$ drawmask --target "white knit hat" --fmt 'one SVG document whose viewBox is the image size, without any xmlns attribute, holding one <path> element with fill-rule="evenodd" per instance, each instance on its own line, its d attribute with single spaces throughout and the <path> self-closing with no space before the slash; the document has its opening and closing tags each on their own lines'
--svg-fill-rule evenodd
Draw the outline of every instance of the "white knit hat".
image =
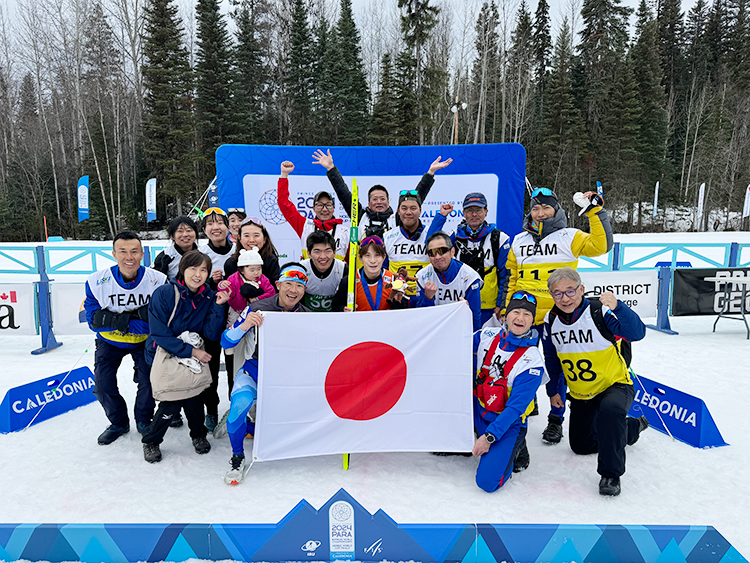
<svg viewBox="0 0 750 563">
<path fill-rule="evenodd" d="M 253 247 L 249 250 L 241 249 L 240 254 L 238 261 L 238 267 L 253 265 L 263 265 L 263 260 L 257 247 Z"/>
</svg>

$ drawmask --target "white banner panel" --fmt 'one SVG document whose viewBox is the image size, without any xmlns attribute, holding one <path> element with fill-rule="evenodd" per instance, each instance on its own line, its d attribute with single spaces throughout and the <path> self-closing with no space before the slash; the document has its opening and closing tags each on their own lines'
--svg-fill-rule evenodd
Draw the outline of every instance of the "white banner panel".
<svg viewBox="0 0 750 563">
<path fill-rule="evenodd" d="M 642 270 L 606 272 L 579 272 L 581 276 L 586 292 L 594 291 L 598 294 L 604 291 L 609 291 L 636 312 L 642 318 L 656 317 L 658 286 L 658 273 L 656 269 Z"/>
<path fill-rule="evenodd" d="M 329 454 L 404 451 L 470 451 L 474 443 L 472 408 L 472 335 L 471 312 L 464 302 L 412 310 L 344 313 L 267 314 L 260 330 L 258 404 L 253 456 L 257 461 L 263 461 Z"/>
<path fill-rule="evenodd" d="M 85 283 L 50 283 L 52 309 L 53 327 L 56 335 L 94 335 L 85 321 L 85 313 L 83 313 L 83 303 L 85 299 Z"/>
<path fill-rule="evenodd" d="M 18 284 L 0 284 L 0 336 L 7 335 L 37 335 L 35 315 L 35 286 L 30 283 L 20 283 Z"/>
</svg>

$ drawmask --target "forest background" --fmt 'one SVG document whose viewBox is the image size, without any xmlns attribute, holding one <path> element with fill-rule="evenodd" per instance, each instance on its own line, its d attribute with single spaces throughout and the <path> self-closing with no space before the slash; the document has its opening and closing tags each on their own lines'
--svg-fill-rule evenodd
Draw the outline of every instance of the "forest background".
<svg viewBox="0 0 750 563">
<path fill-rule="evenodd" d="M 202 0 L 183 6 L 175 0 L 17 0 L 9 9 L 0 7 L 0 241 L 43 241 L 45 216 L 50 234 L 79 238 L 109 238 L 121 229 L 145 230 L 145 181 L 157 177 L 157 211 L 162 221 L 189 211 L 215 175 L 214 152 L 223 143 L 311 145 L 325 148 L 340 145 L 413 145 L 518 142 L 527 149 L 527 175 L 532 184 L 551 187 L 563 202 L 602 181 L 617 233 L 679 229 L 675 210 L 688 210 L 690 229 L 738 229 L 750 168 L 748 126 L 750 119 L 750 0 L 697 0 L 685 11 L 679 0 L 644 0 L 634 9 L 614 0 L 566 0 L 553 23 L 548 0 L 539 0 L 532 12 L 525 0 L 462 1 L 440 0 L 358 0 L 356 20 L 349 0 L 223 0 Z M 84 173 L 90 175 L 90 219 L 77 223 L 76 182 Z M 706 183 L 705 214 L 693 214 L 701 183 Z M 660 182 L 659 213 L 652 221 L 654 185 Z"/>
</svg>

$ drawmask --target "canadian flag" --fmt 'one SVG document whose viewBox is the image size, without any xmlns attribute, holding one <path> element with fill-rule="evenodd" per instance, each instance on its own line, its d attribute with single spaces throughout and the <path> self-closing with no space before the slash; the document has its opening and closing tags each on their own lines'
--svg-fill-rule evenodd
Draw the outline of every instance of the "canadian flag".
<svg viewBox="0 0 750 563">
<path fill-rule="evenodd" d="M 17 296 L 16 291 L 2 291 L 0 294 L 0 302 L 5 303 L 17 303 Z"/>
<path fill-rule="evenodd" d="M 258 405 L 253 455 L 256 462 L 318 455 L 349 453 L 420 451 L 471 451 L 474 443 L 472 408 L 472 315 L 465 302 L 411 310 L 344 313 L 267 314 L 259 333 Z"/>
</svg>

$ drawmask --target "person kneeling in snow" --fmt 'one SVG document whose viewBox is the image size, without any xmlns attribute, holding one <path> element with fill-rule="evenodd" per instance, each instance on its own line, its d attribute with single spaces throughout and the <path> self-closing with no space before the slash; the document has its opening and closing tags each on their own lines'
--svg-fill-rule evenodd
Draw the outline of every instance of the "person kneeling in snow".
<svg viewBox="0 0 750 563">
<path fill-rule="evenodd" d="M 226 330 L 222 336 L 222 345 L 225 349 L 238 347 L 234 354 L 246 360 L 235 376 L 230 399 L 230 408 L 223 421 L 217 426 L 214 436 L 226 430 L 229 435 L 233 453 L 230 463 L 230 468 L 225 477 L 225 482 L 230 485 L 236 485 L 242 482 L 245 472 L 244 439 L 248 433 L 253 434 L 255 429 L 254 420 L 247 421 L 248 415 L 255 406 L 257 395 L 258 361 L 257 339 L 255 327 L 259 327 L 264 320 L 260 311 L 296 312 L 310 312 L 300 302 L 304 295 L 308 280 L 307 273 L 304 267 L 297 263 L 288 263 L 282 267 L 279 279 L 276 283 L 278 291 L 277 295 L 251 303 L 239 317 L 232 328 Z"/>
<path fill-rule="evenodd" d="M 544 368 L 544 361 L 537 345 L 539 337 L 536 329 L 532 327 L 536 310 L 537 300 L 532 294 L 521 291 L 513 294 L 506 308 L 504 327 L 483 329 L 478 335 L 480 341 L 476 359 L 483 358 L 481 366 L 477 372 L 474 403 L 474 423 L 479 435 L 472 452 L 480 460 L 476 476 L 476 485 L 488 492 L 492 492 L 503 486 L 514 473 L 528 468 L 529 460 L 525 439 L 527 431 L 526 418 L 533 409 L 533 402 L 538 387 L 547 380 Z"/>
</svg>

